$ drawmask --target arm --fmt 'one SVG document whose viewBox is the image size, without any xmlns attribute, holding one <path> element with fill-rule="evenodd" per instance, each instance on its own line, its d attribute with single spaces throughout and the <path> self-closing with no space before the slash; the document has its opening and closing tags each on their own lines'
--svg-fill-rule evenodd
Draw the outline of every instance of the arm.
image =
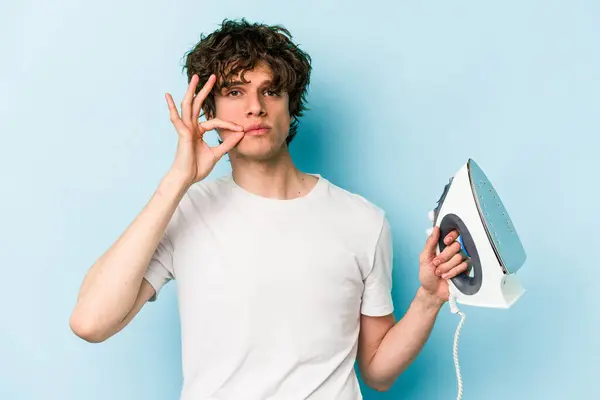
<svg viewBox="0 0 600 400">
<path fill-rule="evenodd" d="M 393 314 L 381 317 L 361 316 L 361 331 L 359 337 L 359 368 L 365 383 L 374 389 L 381 391 L 388 390 L 394 382 L 416 358 L 428 339 L 443 302 L 428 293 L 420 287 L 405 316 L 397 324 Z"/>
<path fill-rule="evenodd" d="M 467 270 L 467 265 L 460 253 L 461 246 L 456 240 L 459 232 L 452 231 L 443 239 L 448 246 L 437 256 L 436 250 L 440 232 L 438 227 L 435 227 L 420 255 L 419 276 L 421 284 L 407 312 L 399 322 L 395 323 L 393 314 L 385 316 L 361 316 L 361 325 L 358 354 L 360 371 L 366 384 L 377 390 L 383 391 L 388 390 L 396 379 L 415 359 L 428 339 L 440 309 L 447 300 L 449 295 L 447 280 Z M 376 269 L 389 271 L 391 263 L 391 239 L 384 229 L 384 240 L 380 241 L 382 245 L 378 248 L 379 262 L 376 262 Z M 388 290 L 390 277 L 388 272 L 379 276 L 386 276 L 386 284 L 380 286 Z"/>
<path fill-rule="evenodd" d="M 76 304 L 70 318 L 70 327 L 76 335 L 90 342 L 102 342 L 123 328 L 141 308 L 146 301 L 154 294 L 154 290 L 143 278 L 151 258 L 177 206 L 186 190 L 186 186 L 172 175 L 167 175 L 147 205 L 120 237 L 96 263 L 88 271 L 81 286 Z"/>
<path fill-rule="evenodd" d="M 212 74 L 201 90 L 195 95 L 199 79 L 198 75 L 193 75 L 182 103 L 181 117 L 170 94 L 166 95 L 171 121 L 178 132 L 178 143 L 175 159 L 171 169 L 161 182 L 156 192 L 146 206 L 121 236 L 110 248 L 89 270 L 81 286 L 76 304 L 70 318 L 70 326 L 75 334 L 90 342 L 100 342 L 109 338 L 128 324 L 142 307 L 156 292 L 143 278 L 150 262 L 181 199 L 191 185 L 204 179 L 212 170 L 221 157 L 238 143 L 244 135 L 243 128 L 232 123 L 215 119 L 211 119 L 202 123 L 198 123 L 203 101 L 210 92 L 216 80 L 216 76 Z M 205 132 L 219 127 L 226 136 L 221 144 L 211 148 L 202 139 Z"/>
</svg>

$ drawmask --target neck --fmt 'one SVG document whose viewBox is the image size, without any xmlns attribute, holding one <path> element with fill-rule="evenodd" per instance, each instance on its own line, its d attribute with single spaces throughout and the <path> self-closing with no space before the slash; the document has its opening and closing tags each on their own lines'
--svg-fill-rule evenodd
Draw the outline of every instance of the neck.
<svg viewBox="0 0 600 400">
<path fill-rule="evenodd" d="M 318 179 L 311 175 L 304 173 L 297 169 L 292 160 L 288 150 L 281 152 L 276 156 L 267 160 L 251 160 L 247 158 L 233 155 L 230 158 L 232 169 L 232 176 L 237 185 L 250 192 L 263 197 L 284 200 L 302 197 L 312 190 Z"/>
</svg>

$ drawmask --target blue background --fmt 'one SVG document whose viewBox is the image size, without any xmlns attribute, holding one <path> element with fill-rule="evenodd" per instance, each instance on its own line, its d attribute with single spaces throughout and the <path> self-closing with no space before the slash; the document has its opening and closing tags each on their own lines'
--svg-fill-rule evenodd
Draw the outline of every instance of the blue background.
<svg viewBox="0 0 600 400">
<path fill-rule="evenodd" d="M 362 194 L 388 211 L 395 238 L 394 300 L 400 317 L 418 287 L 417 260 L 424 242 L 428 214 L 451 175 L 471 156 L 480 164 L 500 194 L 527 249 L 528 261 L 519 273 L 528 293 L 510 310 L 463 308 L 468 315 L 461 337 L 460 355 L 466 399 L 586 399 L 596 396 L 600 356 L 598 298 L 598 155 L 600 120 L 600 3 L 592 1 L 554 1 L 350 2 L 318 0 L 295 3 L 279 1 L 114 1 L 92 2 L 31 0 L 5 3 L 0 21 L 2 32 L 0 143 L 0 240 L 2 277 L 0 335 L 0 398 L 8 400 L 43 399 L 177 399 L 181 382 L 179 328 L 174 285 L 168 285 L 162 300 L 145 308 L 128 328 L 105 343 L 94 346 L 73 336 L 67 322 L 85 272 L 141 210 L 171 163 L 176 143 L 163 95 L 169 90 L 179 100 L 187 87 L 181 68 L 185 51 L 227 16 L 284 24 L 313 59 L 314 71 L 309 99 L 311 108 L 292 147 L 298 165 L 309 172 L 318 172 L 340 186 Z M 365 399 L 452 399 L 457 395 L 451 343 L 458 320 L 445 306 L 420 357 L 386 394 L 365 389 Z M 226 160 L 216 168 L 213 177 L 229 172 Z"/>
</svg>

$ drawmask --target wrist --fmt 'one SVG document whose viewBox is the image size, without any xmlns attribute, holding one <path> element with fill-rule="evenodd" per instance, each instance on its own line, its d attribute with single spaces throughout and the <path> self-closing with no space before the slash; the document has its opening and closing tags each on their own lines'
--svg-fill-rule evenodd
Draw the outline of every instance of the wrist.
<svg viewBox="0 0 600 400">
<path fill-rule="evenodd" d="M 415 297 L 415 302 L 425 309 L 430 310 L 438 311 L 442 307 L 445 302 L 444 300 L 440 299 L 440 297 L 428 291 L 421 286 L 420 286 Z"/>
<path fill-rule="evenodd" d="M 164 176 L 160 182 L 159 188 L 159 192 L 169 195 L 181 196 L 188 190 L 191 185 L 188 179 L 176 173 L 170 171 Z"/>
</svg>

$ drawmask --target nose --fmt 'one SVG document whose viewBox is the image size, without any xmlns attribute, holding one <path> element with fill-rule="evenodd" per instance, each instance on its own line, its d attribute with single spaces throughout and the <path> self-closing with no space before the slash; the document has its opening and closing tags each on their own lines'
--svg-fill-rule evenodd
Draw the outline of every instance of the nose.
<svg viewBox="0 0 600 400">
<path fill-rule="evenodd" d="M 254 93 L 247 96 L 247 105 L 246 116 L 263 116 L 266 114 L 266 110 L 264 106 L 263 100 L 259 94 Z"/>
</svg>

